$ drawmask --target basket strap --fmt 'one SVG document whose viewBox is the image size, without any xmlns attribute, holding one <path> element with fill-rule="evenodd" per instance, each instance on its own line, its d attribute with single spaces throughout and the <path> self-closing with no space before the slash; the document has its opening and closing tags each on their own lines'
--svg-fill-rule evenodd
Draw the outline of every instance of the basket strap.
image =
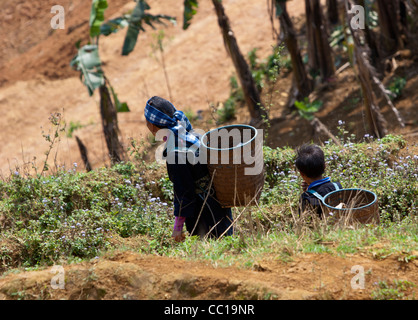
<svg viewBox="0 0 418 320">
<path fill-rule="evenodd" d="M 321 201 L 323 202 L 324 198 L 317 192 L 311 189 L 312 190 L 308 190 L 308 192 L 312 194 L 316 197 Z"/>
<path fill-rule="evenodd" d="M 324 197 L 322 197 L 319 193 L 314 190 L 310 189 L 309 191 L 308 189 L 308 193 L 310 193 L 314 195 L 316 197 L 321 201 L 324 202 Z M 335 187 L 336 191 L 340 189 L 337 183 L 333 183 L 334 187 Z"/>
</svg>

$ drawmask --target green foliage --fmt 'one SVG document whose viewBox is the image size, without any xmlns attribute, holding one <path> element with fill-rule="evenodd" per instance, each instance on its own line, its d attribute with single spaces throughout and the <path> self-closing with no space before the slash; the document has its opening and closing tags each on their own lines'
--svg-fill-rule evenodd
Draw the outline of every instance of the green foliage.
<svg viewBox="0 0 418 320">
<path fill-rule="evenodd" d="M 70 121 L 69 128 L 67 131 L 67 137 L 71 138 L 75 130 L 85 127 L 78 121 L 76 122 Z"/>
<path fill-rule="evenodd" d="M 117 95 L 114 90 L 112 86 L 109 85 L 113 98 L 117 113 L 118 112 L 129 112 L 130 110 L 126 102 L 120 102 Z"/>
<path fill-rule="evenodd" d="M 303 101 L 295 101 L 295 105 L 300 116 L 308 120 L 312 120 L 314 117 L 314 113 L 318 111 L 322 106 L 323 102 L 318 100 L 311 102 L 310 103 L 309 98 L 306 97 Z"/>
<path fill-rule="evenodd" d="M 402 220 L 418 212 L 418 157 L 414 155 L 400 156 L 401 150 L 405 148 L 406 143 L 401 137 L 389 135 L 372 143 L 365 142 L 357 143 L 352 142 L 352 137 L 340 141 L 344 144 L 340 147 L 328 141 L 323 149 L 325 154 L 327 167 L 325 175 L 330 176 L 332 181 L 339 181 L 344 188 L 360 188 L 372 191 L 377 194 L 382 223 L 389 223 Z M 266 176 L 266 184 L 261 197 L 262 204 L 269 206 L 277 205 L 282 206 L 288 206 L 297 212 L 298 202 L 301 190 L 301 179 L 294 166 L 295 150 L 288 148 L 272 149 L 264 146 L 264 152 Z M 268 216 L 272 220 L 277 220 L 276 216 Z M 271 223 L 264 218 L 266 224 Z"/>
<path fill-rule="evenodd" d="M 409 299 L 408 295 L 406 294 L 409 289 L 415 287 L 415 284 L 407 280 L 399 280 L 395 279 L 392 283 L 388 283 L 385 281 L 379 281 L 376 285 L 378 288 L 373 291 L 371 296 L 373 300 L 404 300 Z"/>
<path fill-rule="evenodd" d="M 74 169 L 60 171 L 56 174 L 47 177 L 25 178 L 17 172 L 7 181 L 0 184 L 0 214 L 5 220 L 5 225 L 0 236 L 0 259 L 5 258 L 9 267 L 21 264 L 29 266 L 56 261 L 61 258 L 71 257 L 90 258 L 96 256 L 101 250 L 105 250 L 111 246 L 113 236 L 128 237 L 138 235 L 150 235 L 158 238 L 165 235 L 168 240 L 171 206 L 158 197 L 153 195 L 151 191 L 154 184 L 161 190 L 160 181 L 143 181 L 142 170 L 129 163 L 122 163 L 110 168 L 87 173 L 77 173 Z M 170 193 L 166 185 L 164 191 Z"/>
<path fill-rule="evenodd" d="M 406 85 L 406 79 L 401 77 L 395 77 L 390 83 L 388 89 L 389 90 L 391 94 L 390 95 L 391 100 L 394 101 L 400 97 L 404 88 Z"/>
<path fill-rule="evenodd" d="M 99 56 L 98 47 L 97 45 L 86 45 L 79 49 L 77 54 L 70 63 L 71 67 L 80 72 L 80 79 L 84 84 L 87 88 L 90 96 L 92 96 L 95 89 L 99 88 L 100 86 L 104 85 L 105 81 L 104 75 L 103 71 L 101 67 L 101 61 Z"/>
<path fill-rule="evenodd" d="M 132 52 L 136 45 L 137 39 L 140 32 L 141 31 L 145 32 L 144 23 L 154 29 L 155 29 L 154 24 L 156 23 L 165 25 L 163 20 L 167 20 L 174 24 L 176 22 L 175 18 L 170 16 L 164 15 L 153 15 L 146 12 L 150 7 L 145 0 L 137 0 L 137 4 L 129 17 L 129 24 L 122 50 L 122 55 L 129 55 L 130 52 Z"/>
<path fill-rule="evenodd" d="M 98 37 L 101 33 L 101 25 L 104 21 L 104 12 L 108 6 L 108 4 L 106 0 L 93 0 L 92 3 L 89 22 L 90 28 L 90 37 L 93 38 Z"/>
<path fill-rule="evenodd" d="M 133 152 L 139 152 L 138 163 L 122 162 L 112 167 L 99 169 L 86 173 L 76 172 L 76 165 L 68 170 L 63 169 L 46 177 L 25 175 L 17 170 L 6 180 L 0 181 L 0 216 L 2 223 L 2 232 L 0 236 L 0 258 L 3 270 L 19 266 L 33 266 L 53 263 L 62 259 L 91 258 L 115 246 L 115 238 L 141 237 L 143 244 L 137 249 L 143 252 L 214 260 L 232 264 L 240 259 L 245 267 L 253 267 L 255 257 L 264 253 L 275 254 L 283 261 L 290 261 L 296 252 L 334 252 L 341 255 L 356 252 L 359 247 L 370 246 L 383 239 L 387 244 L 375 255 L 384 257 L 393 252 L 403 252 L 405 264 L 416 257 L 409 252 L 417 246 L 418 179 L 418 157 L 405 153 L 406 143 L 400 136 L 389 136 L 372 142 L 367 136 L 364 142 L 354 143 L 353 138 L 341 135 L 341 147 L 328 141 L 323 148 L 327 164 L 326 176 L 330 176 L 333 181 L 339 181 L 346 188 L 363 188 L 377 193 L 381 220 L 381 225 L 352 229 L 335 229 L 330 226 L 301 230 L 297 222 L 299 197 L 301 193 L 301 179 L 294 166 L 295 150 L 291 148 L 263 148 L 265 165 L 265 185 L 258 206 L 248 209 L 235 224 L 235 236 L 216 241 L 201 242 L 192 237 L 177 245 L 171 240 L 173 196 L 173 189 L 164 166 L 155 163 L 145 164 L 140 145 L 133 143 Z M 336 244 L 334 249 L 323 244 L 330 241 Z M 238 214 L 234 208 L 234 218 Z"/>
<path fill-rule="evenodd" d="M 185 30 L 190 26 L 190 22 L 193 17 L 197 12 L 198 5 L 198 1 L 196 0 L 184 0 L 184 5 L 183 24 L 183 29 Z"/>
<path fill-rule="evenodd" d="M 266 60 L 260 61 L 257 56 L 257 49 L 255 48 L 249 52 L 248 56 L 250 69 L 251 69 L 252 75 L 255 82 L 258 90 L 261 91 L 267 82 L 274 82 L 276 79 L 282 65 L 281 54 L 283 47 L 275 47 L 272 54 L 268 56 Z"/>
<path fill-rule="evenodd" d="M 129 17 L 128 15 L 124 15 L 120 17 L 117 17 L 119 18 L 109 20 L 101 24 L 100 29 L 100 35 L 108 36 L 109 35 L 113 33 L 115 33 L 129 25 L 128 21 Z"/>
<path fill-rule="evenodd" d="M 281 55 L 282 47 L 276 47 L 271 55 L 264 61 L 260 62 L 256 54 L 257 49 L 256 48 L 250 51 L 248 55 L 249 63 L 253 78 L 257 88 L 260 92 L 264 86 L 268 82 L 270 83 L 275 81 L 277 76 L 279 73 L 282 62 L 281 61 Z M 230 87 L 231 89 L 229 98 L 224 102 L 222 107 L 217 110 L 218 116 L 218 124 L 224 123 L 234 118 L 235 116 L 237 106 L 244 103 L 245 100 L 242 88 L 240 86 L 235 76 L 230 77 Z"/>
<path fill-rule="evenodd" d="M 104 12 L 108 6 L 107 1 L 105 0 L 93 0 L 91 9 L 89 22 L 90 26 L 90 36 L 91 40 L 95 39 L 96 44 L 89 44 L 80 48 L 80 42 L 75 43 L 78 50 L 76 55 L 70 63 L 70 67 L 80 72 L 80 79 L 84 84 L 87 87 L 89 95 L 92 96 L 95 90 L 100 87 L 107 84 L 109 85 L 117 112 L 130 112 L 129 108 L 126 102 L 120 102 L 115 91 L 106 78 L 102 69 L 102 64 L 99 54 L 98 43 L 99 36 L 102 34 L 107 35 L 118 30 L 120 28 L 124 26 L 123 19 L 114 19 L 104 25 Z"/>
<path fill-rule="evenodd" d="M 239 85 L 235 76 L 230 76 L 230 96 L 221 107 L 217 111 L 218 117 L 217 121 L 219 125 L 233 119 L 235 116 L 236 110 L 236 106 L 244 102 L 244 95 L 242 89 Z"/>
</svg>

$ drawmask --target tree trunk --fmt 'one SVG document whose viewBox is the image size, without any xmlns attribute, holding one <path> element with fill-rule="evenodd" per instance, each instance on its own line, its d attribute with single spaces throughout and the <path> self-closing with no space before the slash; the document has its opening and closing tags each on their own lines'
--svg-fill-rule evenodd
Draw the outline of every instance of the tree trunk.
<svg viewBox="0 0 418 320">
<path fill-rule="evenodd" d="M 348 13 L 349 9 L 349 4 L 353 5 L 352 0 L 345 0 L 347 19 L 354 42 L 354 52 L 356 64 L 356 73 L 360 83 L 363 95 L 367 119 L 369 124 L 370 133 L 377 138 L 383 138 L 387 133 L 387 123 L 379 109 L 373 87 L 373 78 L 375 75 L 375 71 L 370 62 L 370 50 L 365 42 L 363 45 L 361 41 L 363 31 L 360 29 L 354 30 L 351 26 L 350 22 L 351 18 Z"/>
<path fill-rule="evenodd" d="M 80 152 L 82 160 L 85 166 L 86 171 L 88 172 L 92 170 L 88 157 L 88 154 L 87 149 L 78 136 L 75 136 Z"/>
<path fill-rule="evenodd" d="M 364 33 L 366 41 L 371 52 L 371 57 L 373 57 L 373 60 L 371 62 L 374 67 L 379 73 L 383 73 L 384 65 L 381 60 L 381 55 L 376 39 L 376 35 L 369 27 L 367 23 L 365 23 L 365 26 Z M 359 0 L 354 2 L 359 5 L 361 5 L 364 9 L 366 6 L 365 0 Z"/>
<path fill-rule="evenodd" d="M 222 33 L 225 47 L 232 60 L 239 78 L 244 94 L 246 103 L 252 118 L 250 124 L 259 127 L 263 125 L 263 117 L 267 116 L 266 112 L 262 104 L 259 91 L 258 91 L 249 66 L 239 48 L 235 37 L 231 29 L 228 17 L 226 16 L 224 8 L 220 0 L 212 0 L 218 20 L 219 25 Z"/>
<path fill-rule="evenodd" d="M 339 19 L 338 0 L 327 0 L 327 9 L 328 7 L 327 15 L 329 23 L 335 25 L 338 24 L 339 20 Z"/>
<path fill-rule="evenodd" d="M 398 49 L 403 48 L 403 43 L 400 31 L 398 22 L 399 22 L 398 18 L 399 0 L 377 0 L 378 13 L 379 19 L 379 25 L 381 32 L 381 41 L 383 53 L 386 57 L 391 55 L 395 53 Z"/>
<path fill-rule="evenodd" d="M 282 10 L 282 12 L 279 18 L 281 31 L 284 35 L 284 41 L 291 57 L 293 72 L 294 82 L 296 86 L 297 90 L 296 99 L 301 100 L 306 97 L 312 92 L 313 88 L 313 81 L 309 78 L 302 59 L 299 48 L 295 30 L 292 22 L 287 10 L 285 2 L 279 1 L 279 4 Z"/>
<path fill-rule="evenodd" d="M 111 98 L 111 96 L 107 87 L 105 83 L 105 85 L 100 86 L 100 111 L 102 120 L 103 130 L 105 138 L 106 143 L 108 148 L 110 159 L 112 164 L 122 161 L 124 158 L 124 153 L 122 145 L 119 140 L 120 131 L 119 130 L 117 116 L 117 112 Z"/>
<path fill-rule="evenodd" d="M 332 53 L 328 40 L 328 33 L 325 25 L 322 11 L 319 0 L 305 0 L 305 4 L 307 24 L 308 50 L 309 64 L 310 70 L 315 74 L 319 74 L 321 78 L 321 82 L 325 82 L 335 74 L 335 68 Z"/>
<path fill-rule="evenodd" d="M 408 1 L 410 12 L 410 20 L 408 26 L 408 44 L 409 48 L 413 51 L 414 55 L 418 55 L 418 0 L 411 0 L 409 1 Z"/>
</svg>

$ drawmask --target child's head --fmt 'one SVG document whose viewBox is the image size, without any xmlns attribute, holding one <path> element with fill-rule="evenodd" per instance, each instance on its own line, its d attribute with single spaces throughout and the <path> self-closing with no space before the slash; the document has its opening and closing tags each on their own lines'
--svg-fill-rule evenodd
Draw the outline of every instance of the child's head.
<svg viewBox="0 0 418 320">
<path fill-rule="evenodd" d="M 297 150 L 296 162 L 295 163 L 296 167 L 300 172 L 303 178 L 305 179 L 304 175 L 311 180 L 320 179 L 325 171 L 325 163 L 324 154 L 322 150 L 319 146 L 312 144 L 305 144 L 300 147 Z"/>
<path fill-rule="evenodd" d="M 153 96 L 155 97 L 150 98 L 147 103 L 154 108 L 172 118 L 176 110 L 172 103 L 167 100 L 157 96 Z M 163 128 L 163 127 L 153 124 L 147 120 L 147 126 L 151 133 L 155 135 L 158 130 Z"/>
</svg>

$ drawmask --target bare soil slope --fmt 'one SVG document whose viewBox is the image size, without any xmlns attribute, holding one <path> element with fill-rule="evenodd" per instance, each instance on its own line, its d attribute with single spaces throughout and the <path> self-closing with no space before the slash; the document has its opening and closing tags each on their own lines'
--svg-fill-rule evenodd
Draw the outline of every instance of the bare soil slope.
<svg viewBox="0 0 418 320">
<path fill-rule="evenodd" d="M 306 299 L 312 300 L 323 299 L 371 299 L 373 292 L 379 292 L 378 282 L 383 281 L 391 285 L 394 280 L 407 280 L 416 284 L 418 280 L 418 265 L 417 261 L 406 264 L 399 261 L 398 257 L 393 257 L 383 260 L 375 260 L 365 255 L 350 255 L 343 258 L 326 254 L 310 254 L 297 257 L 291 262 L 286 263 L 276 259 L 263 260 L 257 263 L 250 269 L 238 269 L 234 267 L 215 267 L 207 263 L 155 256 L 141 255 L 130 252 L 121 252 L 80 264 L 64 265 L 61 273 L 65 278 L 65 288 L 58 288 L 54 286 L 60 283 L 56 277 L 58 273 L 51 268 L 8 275 L 0 278 L 0 299 L 97 299 L 115 300 L 130 299 L 226 299 L 277 299 L 281 300 Z M 360 282 L 356 280 L 358 270 L 355 266 L 363 266 L 365 274 L 364 288 L 358 287 Z M 413 297 L 415 287 L 402 292 L 405 297 Z"/>
</svg>

